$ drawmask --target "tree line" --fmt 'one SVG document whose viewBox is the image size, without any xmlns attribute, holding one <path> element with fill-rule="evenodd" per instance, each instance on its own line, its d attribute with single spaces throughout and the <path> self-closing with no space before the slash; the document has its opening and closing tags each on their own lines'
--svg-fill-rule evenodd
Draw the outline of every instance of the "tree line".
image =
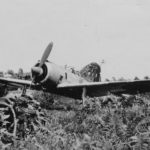
<svg viewBox="0 0 150 150">
<path fill-rule="evenodd" d="M 0 77 L 6 77 L 18 79 L 31 80 L 31 73 L 29 72 L 24 72 L 22 68 L 19 68 L 18 72 L 17 73 L 12 69 L 8 69 L 6 72 L 0 71 Z"/>
</svg>

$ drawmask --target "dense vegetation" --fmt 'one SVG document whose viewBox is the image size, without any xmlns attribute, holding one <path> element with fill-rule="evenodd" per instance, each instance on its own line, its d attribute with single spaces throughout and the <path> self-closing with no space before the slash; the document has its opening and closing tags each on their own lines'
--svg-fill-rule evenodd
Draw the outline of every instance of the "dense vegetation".
<svg viewBox="0 0 150 150">
<path fill-rule="evenodd" d="M 21 96 L 17 93 L 14 93 L 1 99 L 0 106 L 0 136 L 1 138 L 0 149 L 14 150 L 18 149 L 31 150 L 100 150 L 133 150 L 150 149 L 150 98 L 149 94 L 141 95 L 125 95 L 118 97 L 119 96 L 110 95 L 99 98 L 88 98 L 86 102 L 86 107 L 83 108 L 79 101 L 67 100 L 64 98 L 46 93 L 40 92 L 28 91 L 28 96 Z"/>
</svg>

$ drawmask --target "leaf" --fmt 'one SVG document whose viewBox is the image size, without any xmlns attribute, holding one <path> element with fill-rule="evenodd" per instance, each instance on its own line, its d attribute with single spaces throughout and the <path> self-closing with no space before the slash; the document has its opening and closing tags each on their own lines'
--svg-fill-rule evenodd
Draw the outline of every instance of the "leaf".
<svg viewBox="0 0 150 150">
<path fill-rule="evenodd" d="M 7 124 L 11 122 L 5 121 L 3 123 L 3 126 L 7 125 Z"/>
<path fill-rule="evenodd" d="M 6 128 L 1 128 L 0 131 L 1 133 L 5 133 L 7 131 Z"/>
<path fill-rule="evenodd" d="M 10 116 L 11 115 L 4 115 L 3 117 L 2 115 L 2 120 L 8 119 Z"/>
</svg>

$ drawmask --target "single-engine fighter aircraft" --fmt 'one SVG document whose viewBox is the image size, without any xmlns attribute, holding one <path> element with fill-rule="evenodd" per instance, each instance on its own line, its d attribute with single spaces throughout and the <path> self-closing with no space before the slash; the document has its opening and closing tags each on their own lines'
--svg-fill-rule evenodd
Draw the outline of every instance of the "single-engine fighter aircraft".
<svg viewBox="0 0 150 150">
<path fill-rule="evenodd" d="M 47 47 L 40 61 L 37 63 L 31 68 L 32 80 L 32 81 L 8 78 L 0 78 L 0 82 L 3 86 L 7 87 L 7 85 L 12 86 L 18 87 L 23 86 L 24 88 L 25 89 L 29 87 L 33 89 L 39 90 L 43 90 L 47 92 L 58 94 L 64 96 L 70 97 L 76 99 L 82 99 L 84 105 L 84 101 L 88 95 L 90 97 L 95 97 L 104 96 L 108 94 L 108 93 L 117 94 L 132 94 L 148 92 L 150 91 L 150 80 L 123 81 L 108 82 L 90 82 L 84 78 L 74 73 L 73 73 L 66 69 L 51 62 L 47 61 L 47 59 L 50 53 L 53 46 L 53 45 L 52 41 Z"/>
</svg>

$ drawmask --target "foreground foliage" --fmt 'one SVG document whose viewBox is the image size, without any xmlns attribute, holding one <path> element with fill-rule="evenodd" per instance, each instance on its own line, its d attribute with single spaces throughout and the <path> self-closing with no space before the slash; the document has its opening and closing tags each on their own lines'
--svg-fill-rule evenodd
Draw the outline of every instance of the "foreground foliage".
<svg viewBox="0 0 150 150">
<path fill-rule="evenodd" d="M 68 105 L 72 105 L 66 108 L 66 104 L 61 103 L 61 110 L 58 101 L 58 96 L 48 94 L 41 92 L 37 93 L 33 92 L 32 96 L 19 96 L 12 98 L 6 98 L 1 98 L 0 107 L 0 139 L 1 137 L 0 149 L 15 150 L 15 149 L 38 150 L 99 150 L 133 150 L 150 149 L 150 98 L 149 94 L 141 95 L 126 95 L 118 97 L 113 95 L 109 95 L 104 97 L 98 98 L 88 98 L 86 102 L 86 107 L 82 108 L 80 103 L 78 103 L 71 101 Z M 53 109 L 54 108 L 59 108 L 59 110 Z M 51 105 L 51 107 L 47 106 Z"/>
</svg>

